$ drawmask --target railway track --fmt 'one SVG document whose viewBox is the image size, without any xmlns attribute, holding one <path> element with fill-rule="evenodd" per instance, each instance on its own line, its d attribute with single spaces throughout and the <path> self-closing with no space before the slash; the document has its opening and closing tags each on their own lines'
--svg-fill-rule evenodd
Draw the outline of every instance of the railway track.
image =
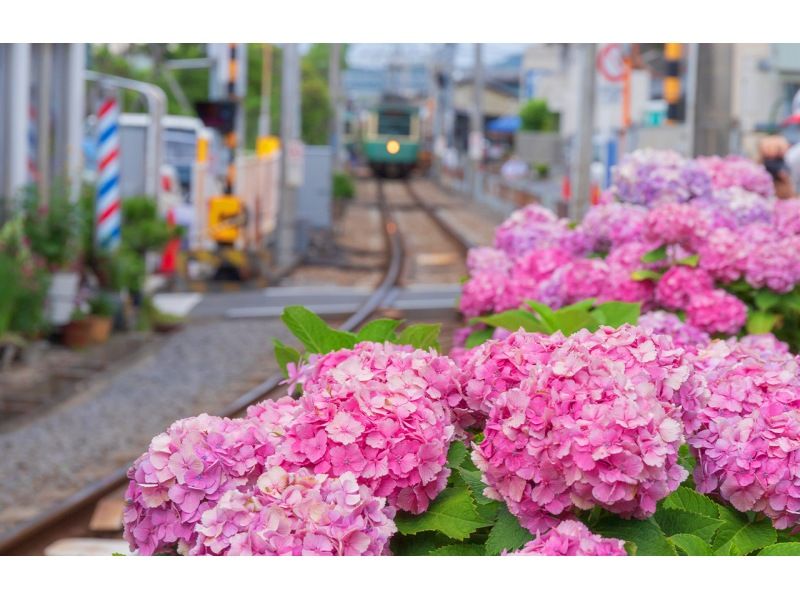
<svg viewBox="0 0 800 598">
<path fill-rule="evenodd" d="M 26 521 L 19 524 L 0 536 L 0 555 L 20 555 L 41 554 L 48 545 L 59 539 L 86 536 L 90 521 L 99 502 L 110 494 L 123 488 L 126 483 L 129 464 L 121 467 Z M 339 327 L 345 330 L 353 330 L 357 328 L 373 315 L 381 311 L 388 297 L 404 284 L 404 267 L 407 257 L 407 242 L 385 195 L 384 182 L 376 181 L 378 203 L 381 214 L 381 223 L 386 249 L 385 269 L 381 281 Z M 463 237 L 443 220 L 435 208 L 428 204 L 416 193 L 411 183 L 400 183 L 417 209 L 421 210 L 461 254 L 465 255 L 470 245 Z M 250 388 L 217 414 L 226 417 L 235 417 L 243 414 L 247 407 L 270 396 L 280 385 L 281 375 L 273 375 Z"/>
</svg>

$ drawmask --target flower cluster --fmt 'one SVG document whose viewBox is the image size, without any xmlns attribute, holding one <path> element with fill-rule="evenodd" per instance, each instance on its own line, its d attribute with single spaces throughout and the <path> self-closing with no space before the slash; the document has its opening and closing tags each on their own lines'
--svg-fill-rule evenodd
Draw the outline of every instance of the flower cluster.
<svg viewBox="0 0 800 598">
<path fill-rule="evenodd" d="M 789 353 L 785 345 L 768 335 L 735 340 L 715 341 L 692 357 L 693 365 L 704 385 L 689 404 L 684 404 L 684 415 L 689 433 L 688 442 L 698 458 L 694 476 L 698 490 L 705 493 L 716 493 L 739 510 L 761 512 L 770 518 L 779 530 L 800 524 L 800 371 L 797 358 Z"/>
<path fill-rule="evenodd" d="M 130 483 L 126 493 L 127 504 L 124 512 L 125 538 L 144 555 L 173 549 L 177 545 L 191 545 L 195 536 L 195 526 L 205 511 L 214 506 L 226 491 L 251 483 L 263 472 L 267 458 L 275 454 L 277 438 L 270 429 L 248 419 L 235 420 L 204 415 L 177 421 L 169 429 L 152 440 L 148 452 L 137 459 L 128 473 Z M 291 415 L 294 407 L 284 402 L 261 408 L 265 419 L 280 420 Z"/>
<path fill-rule="evenodd" d="M 367 487 L 359 486 L 353 473 L 347 472 L 338 477 L 312 473 L 304 468 L 290 473 L 278 465 L 260 475 L 254 487 L 244 491 L 230 490 L 223 495 L 214 507 L 204 512 L 197 527 L 197 538 L 189 551 L 189 555 L 332 555 L 355 556 L 381 555 L 385 550 L 389 539 L 396 530 L 391 511 L 386 509 L 384 498 L 375 498 Z"/>
<path fill-rule="evenodd" d="M 696 164 L 709 175 L 713 189 L 718 190 L 722 189 L 739 188 L 766 198 L 773 197 L 775 192 L 772 177 L 764 167 L 740 156 L 731 155 L 724 157 L 714 156 L 700 157 L 695 160 Z"/>
<path fill-rule="evenodd" d="M 510 554 L 515 555 L 562 556 L 627 556 L 622 539 L 604 538 L 591 532 L 584 524 L 576 520 L 565 520 L 553 528 L 530 541 L 517 551 Z"/>
<path fill-rule="evenodd" d="M 654 334 L 662 334 L 669 335 L 676 346 L 691 351 L 704 346 L 710 342 L 710 337 L 707 333 L 692 325 L 681 321 L 679 317 L 672 313 L 660 310 L 656 310 L 644 314 L 639 318 L 638 325 L 644 329 L 649 330 Z"/>
<path fill-rule="evenodd" d="M 307 467 L 317 473 L 326 473 L 337 476 L 349 471 L 356 474 L 359 483 L 368 487 L 379 497 L 387 497 L 390 505 L 400 510 L 416 513 L 423 512 L 444 487 L 450 472 L 446 465 L 446 452 L 455 432 L 449 404 L 457 405 L 461 400 L 455 364 L 449 358 L 389 344 L 364 342 L 351 349 L 343 349 L 329 354 L 316 361 L 314 368 L 304 385 L 304 393 L 300 400 L 302 409 L 288 428 L 281 446 L 280 458 L 291 468 Z"/>
<path fill-rule="evenodd" d="M 594 333 L 583 330 L 563 340 L 552 350 L 546 363 L 534 365 L 520 385 L 500 394 L 493 402 L 485 429 L 485 437 L 472 456 L 483 475 L 487 496 L 503 499 L 525 527 L 534 533 L 548 530 L 573 509 L 589 509 L 596 505 L 623 516 L 645 518 L 654 513 L 657 501 L 676 489 L 687 474 L 677 463 L 678 448 L 684 438 L 679 405 L 683 394 L 690 392 L 690 371 L 682 350 L 674 348 L 668 336 L 654 336 L 635 326 L 626 325 L 615 330 L 605 326 Z"/>
</svg>

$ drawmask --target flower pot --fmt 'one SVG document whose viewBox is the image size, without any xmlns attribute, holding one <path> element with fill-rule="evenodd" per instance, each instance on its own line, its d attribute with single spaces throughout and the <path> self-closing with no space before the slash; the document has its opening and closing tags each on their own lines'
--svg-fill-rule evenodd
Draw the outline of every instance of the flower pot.
<svg viewBox="0 0 800 598">
<path fill-rule="evenodd" d="M 80 280 L 79 274 L 74 272 L 57 272 L 52 275 L 50 286 L 47 295 L 46 308 L 48 321 L 52 324 L 57 326 L 66 324 L 70 321 L 70 317 L 74 308 Z"/>
<path fill-rule="evenodd" d="M 88 317 L 80 320 L 74 320 L 65 325 L 62 330 L 62 340 L 65 345 L 72 349 L 78 349 L 86 347 L 92 344 L 91 329 L 91 323 Z"/>
<path fill-rule="evenodd" d="M 89 335 L 91 342 L 101 344 L 106 342 L 110 335 L 112 327 L 113 319 L 107 316 L 91 315 L 86 318 L 89 324 Z"/>
</svg>

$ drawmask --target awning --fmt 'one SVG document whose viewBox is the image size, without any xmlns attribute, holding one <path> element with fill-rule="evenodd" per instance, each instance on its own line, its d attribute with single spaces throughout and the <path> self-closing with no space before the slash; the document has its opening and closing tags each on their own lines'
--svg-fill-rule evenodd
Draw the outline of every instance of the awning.
<svg viewBox="0 0 800 598">
<path fill-rule="evenodd" d="M 487 132 L 504 133 L 512 133 L 517 131 L 520 127 L 521 121 L 519 116 L 515 115 L 511 116 L 505 116 L 497 118 L 490 122 L 487 127 Z"/>
</svg>

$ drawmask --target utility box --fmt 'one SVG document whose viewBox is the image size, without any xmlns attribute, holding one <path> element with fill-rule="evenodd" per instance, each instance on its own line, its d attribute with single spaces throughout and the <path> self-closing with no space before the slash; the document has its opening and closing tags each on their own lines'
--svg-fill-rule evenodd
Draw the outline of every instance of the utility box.
<svg viewBox="0 0 800 598">
<path fill-rule="evenodd" d="M 296 217 L 300 226 L 311 230 L 330 229 L 332 222 L 331 210 L 332 190 L 332 148 L 328 146 L 305 146 L 303 183 L 298 192 L 296 210 Z"/>
</svg>

